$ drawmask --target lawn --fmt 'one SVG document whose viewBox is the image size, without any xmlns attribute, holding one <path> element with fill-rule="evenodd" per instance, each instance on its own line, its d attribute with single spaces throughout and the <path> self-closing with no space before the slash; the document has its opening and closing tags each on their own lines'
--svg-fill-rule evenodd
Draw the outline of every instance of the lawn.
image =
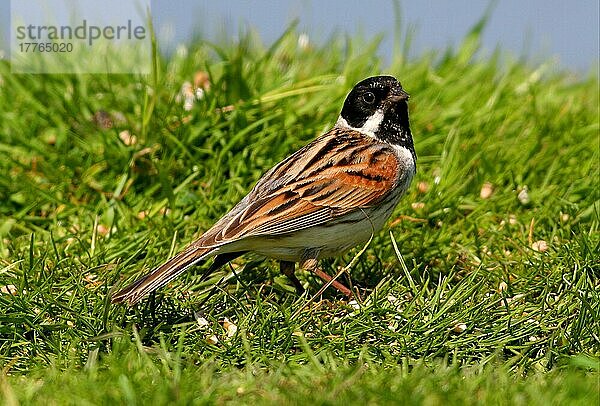
<svg viewBox="0 0 600 406">
<path fill-rule="evenodd" d="M 439 403 L 598 404 L 600 388 L 600 158 L 598 73 L 557 72 L 552 61 L 535 66 L 501 53 L 479 53 L 481 26 L 475 27 L 458 49 L 427 53 L 410 60 L 401 46 L 388 64 L 377 57 L 377 42 L 335 37 L 321 45 L 299 41 L 294 26 L 269 48 L 250 32 L 235 42 L 213 45 L 200 40 L 168 57 L 155 57 L 154 73 L 146 77 L 123 75 L 12 75 L 6 60 L 0 66 L 0 404 L 215 403 L 301 403 L 334 404 Z M 134 308 L 110 304 L 110 293 L 160 263 L 204 231 L 240 200 L 265 170 L 334 125 L 346 93 L 362 78 L 383 73 L 396 75 L 410 94 L 411 122 L 418 158 L 416 179 L 387 224 L 364 251 L 359 247 L 342 257 L 322 262 L 330 275 L 347 266 L 352 283 L 364 292 L 360 303 L 350 303 L 332 289 L 314 298 L 322 283 L 304 271 L 298 275 L 309 291 L 299 297 L 273 261 L 248 254 L 203 282 L 201 267 L 189 272 Z"/>
</svg>

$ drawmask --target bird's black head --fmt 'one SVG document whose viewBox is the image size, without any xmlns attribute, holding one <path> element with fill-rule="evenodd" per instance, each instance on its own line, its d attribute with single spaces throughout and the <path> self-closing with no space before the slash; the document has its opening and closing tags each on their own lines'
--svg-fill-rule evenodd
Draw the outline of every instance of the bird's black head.
<svg viewBox="0 0 600 406">
<path fill-rule="evenodd" d="M 392 76 L 376 76 L 365 79 L 354 86 L 346 98 L 338 121 L 337 126 L 350 128 L 390 143 L 406 147 L 414 153 L 414 149 L 410 130 L 408 114 L 408 102 L 409 96 L 403 89 L 399 81 Z"/>
</svg>

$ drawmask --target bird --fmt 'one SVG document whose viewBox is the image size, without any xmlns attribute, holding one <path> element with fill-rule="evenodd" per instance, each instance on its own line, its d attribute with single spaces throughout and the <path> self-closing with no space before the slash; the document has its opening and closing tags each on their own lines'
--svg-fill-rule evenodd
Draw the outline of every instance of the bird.
<svg viewBox="0 0 600 406">
<path fill-rule="evenodd" d="M 265 173 L 247 195 L 208 230 L 176 255 L 111 297 L 113 303 L 125 302 L 133 306 L 150 293 L 172 281 L 193 266 L 215 256 L 211 271 L 248 252 L 279 260 L 281 272 L 289 278 L 299 292 L 303 292 L 303 286 L 294 274 L 296 263 L 328 282 L 333 278 L 318 267 L 319 259 L 339 256 L 357 245 L 365 243 L 381 229 L 408 188 L 416 172 L 416 155 L 409 120 L 408 103 L 409 95 L 395 77 L 387 75 L 369 77 L 357 83 L 347 95 L 336 123 L 331 129 L 286 158 Z M 331 285 L 351 298 L 353 292 L 335 279 Z"/>
</svg>

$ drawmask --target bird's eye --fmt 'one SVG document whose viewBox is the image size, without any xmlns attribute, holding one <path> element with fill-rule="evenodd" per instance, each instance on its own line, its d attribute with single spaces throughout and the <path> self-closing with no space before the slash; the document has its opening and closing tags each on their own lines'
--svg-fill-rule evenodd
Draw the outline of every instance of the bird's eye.
<svg viewBox="0 0 600 406">
<path fill-rule="evenodd" d="M 365 92 L 362 97 L 365 103 L 369 104 L 370 105 L 374 103 L 376 98 L 375 99 L 375 95 L 371 92 Z"/>
</svg>

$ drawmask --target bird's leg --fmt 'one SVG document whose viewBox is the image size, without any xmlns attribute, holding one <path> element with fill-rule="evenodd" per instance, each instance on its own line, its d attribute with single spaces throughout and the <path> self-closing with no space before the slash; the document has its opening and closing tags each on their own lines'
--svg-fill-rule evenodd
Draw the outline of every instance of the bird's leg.
<svg viewBox="0 0 600 406">
<path fill-rule="evenodd" d="M 288 261 L 280 261 L 280 270 L 283 274 L 287 276 L 294 285 L 298 294 L 300 295 L 304 293 L 304 289 L 301 283 L 298 279 L 295 274 L 295 263 Z"/>
<path fill-rule="evenodd" d="M 301 267 L 310 271 L 316 274 L 320 278 L 326 282 L 324 283 L 329 283 L 333 278 L 319 268 L 318 263 L 316 259 L 306 259 L 301 263 Z M 347 287 L 338 281 L 334 280 L 331 285 L 350 299 L 354 296 L 352 291 Z"/>
</svg>

